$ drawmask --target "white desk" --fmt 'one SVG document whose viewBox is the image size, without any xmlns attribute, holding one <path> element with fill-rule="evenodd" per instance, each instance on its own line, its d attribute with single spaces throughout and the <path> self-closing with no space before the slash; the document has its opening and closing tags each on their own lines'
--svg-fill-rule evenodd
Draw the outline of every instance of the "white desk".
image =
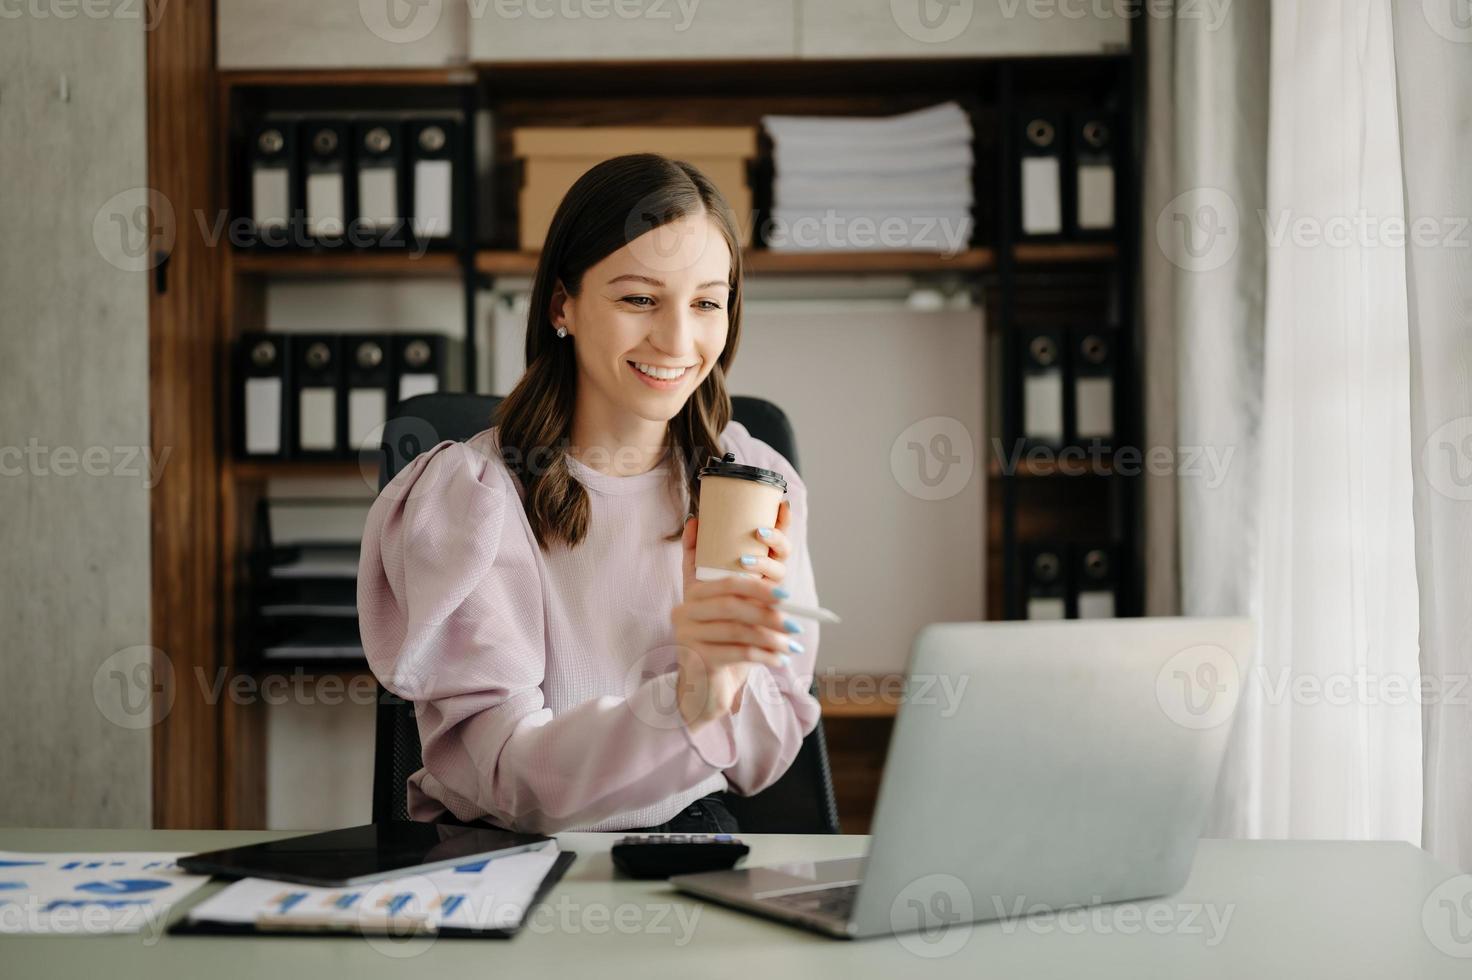
<svg viewBox="0 0 1472 980">
<path fill-rule="evenodd" d="M 973 926 L 954 955 L 929 958 L 917 937 L 842 942 L 684 898 L 662 883 L 615 880 L 607 852 L 615 834 L 565 834 L 559 841 L 580 857 L 521 935 L 511 941 L 417 940 L 409 957 L 394 956 L 361 938 L 124 936 L 0 937 L 0 975 L 18 980 L 47 977 L 228 980 L 232 978 L 345 977 L 357 980 L 385 977 L 609 978 L 740 977 L 749 980 L 929 976 L 980 977 L 1263 978 L 1459 978 L 1472 977 L 1472 911 L 1435 906 L 1422 919 L 1429 895 L 1455 872 L 1407 844 L 1204 841 L 1184 892 L 1165 900 L 1091 909 L 1076 920 L 1022 920 Z M 197 851 L 291 835 L 269 832 L 52 830 L 0 829 L 0 848 L 14 850 L 118 850 Z M 756 862 L 855 856 L 864 852 L 866 837 L 747 836 Z M 211 883 L 188 899 L 189 904 L 221 886 Z"/>
</svg>

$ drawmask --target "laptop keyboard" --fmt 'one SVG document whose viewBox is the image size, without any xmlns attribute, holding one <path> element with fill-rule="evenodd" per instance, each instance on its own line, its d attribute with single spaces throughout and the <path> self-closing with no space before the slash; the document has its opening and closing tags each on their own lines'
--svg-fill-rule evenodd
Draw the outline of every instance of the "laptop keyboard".
<svg viewBox="0 0 1472 980">
<path fill-rule="evenodd" d="M 796 912 L 845 919 L 850 918 L 858 888 L 858 883 L 849 883 L 830 887 L 789 893 L 765 898 L 765 902 Z"/>
</svg>

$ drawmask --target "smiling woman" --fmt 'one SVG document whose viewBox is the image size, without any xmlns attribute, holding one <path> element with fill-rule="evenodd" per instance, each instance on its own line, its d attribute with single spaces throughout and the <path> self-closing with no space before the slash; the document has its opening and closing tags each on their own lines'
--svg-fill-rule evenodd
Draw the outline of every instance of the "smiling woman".
<svg viewBox="0 0 1472 980">
<path fill-rule="evenodd" d="M 568 454 L 602 470 L 595 460 L 619 453 L 619 476 L 643 472 L 656 465 L 666 448 L 686 465 L 671 468 L 672 479 L 683 479 L 698 507 L 693 472 L 709 455 L 720 455 L 717 438 L 731 418 L 725 376 L 735 355 L 740 329 L 742 273 L 739 239 L 729 207 L 714 186 L 694 167 L 647 153 L 616 158 L 593 168 L 571 188 L 552 220 L 532 291 L 526 346 L 527 372 L 500 409 L 499 429 L 508 464 L 527 485 L 528 515 L 540 544 L 556 539 L 575 546 L 587 532 L 587 496 L 556 453 L 547 467 L 531 471 L 529 449 L 571 438 Z"/>
<path fill-rule="evenodd" d="M 537 273 L 527 328 L 527 370 L 499 408 L 497 425 L 464 444 L 443 443 L 420 455 L 379 495 L 365 529 L 358 602 L 365 654 L 384 687 L 416 703 L 425 767 L 410 778 L 409 813 L 417 819 L 482 818 L 520 829 L 731 831 L 738 829 L 719 794 L 758 792 L 783 775 L 820 713 L 809 692 L 818 639 L 816 622 L 803 626 L 775 608 L 780 600 L 818 606 L 806 540 L 807 494 L 791 463 L 732 420 L 726 381 L 740 334 L 742 256 L 731 210 L 696 168 L 654 155 L 633 155 L 600 163 L 573 185 L 552 221 Z M 699 466 L 724 454 L 783 476 L 788 490 L 771 527 L 752 528 L 747 574 L 703 582 L 695 576 Z"/>
</svg>

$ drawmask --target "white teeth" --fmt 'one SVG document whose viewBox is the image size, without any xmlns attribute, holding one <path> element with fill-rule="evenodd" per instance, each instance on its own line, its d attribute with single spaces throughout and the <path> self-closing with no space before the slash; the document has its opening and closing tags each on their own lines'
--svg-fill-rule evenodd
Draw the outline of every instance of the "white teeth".
<svg viewBox="0 0 1472 980">
<path fill-rule="evenodd" d="M 638 362 L 634 362 L 634 366 L 642 373 L 659 380 L 673 380 L 682 376 L 688 368 L 673 369 L 661 368 Z"/>
</svg>

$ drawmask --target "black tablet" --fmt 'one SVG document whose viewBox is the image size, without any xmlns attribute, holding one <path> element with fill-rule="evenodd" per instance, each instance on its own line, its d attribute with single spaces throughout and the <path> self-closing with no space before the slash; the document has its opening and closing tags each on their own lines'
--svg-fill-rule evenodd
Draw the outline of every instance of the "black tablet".
<svg viewBox="0 0 1472 980">
<path fill-rule="evenodd" d="M 391 821 L 197 854 L 179 859 L 177 863 L 188 873 L 236 877 L 258 877 L 326 887 L 357 885 L 411 873 L 427 872 L 517 853 L 543 844 L 552 838 L 484 827 L 409 821 Z"/>
</svg>

